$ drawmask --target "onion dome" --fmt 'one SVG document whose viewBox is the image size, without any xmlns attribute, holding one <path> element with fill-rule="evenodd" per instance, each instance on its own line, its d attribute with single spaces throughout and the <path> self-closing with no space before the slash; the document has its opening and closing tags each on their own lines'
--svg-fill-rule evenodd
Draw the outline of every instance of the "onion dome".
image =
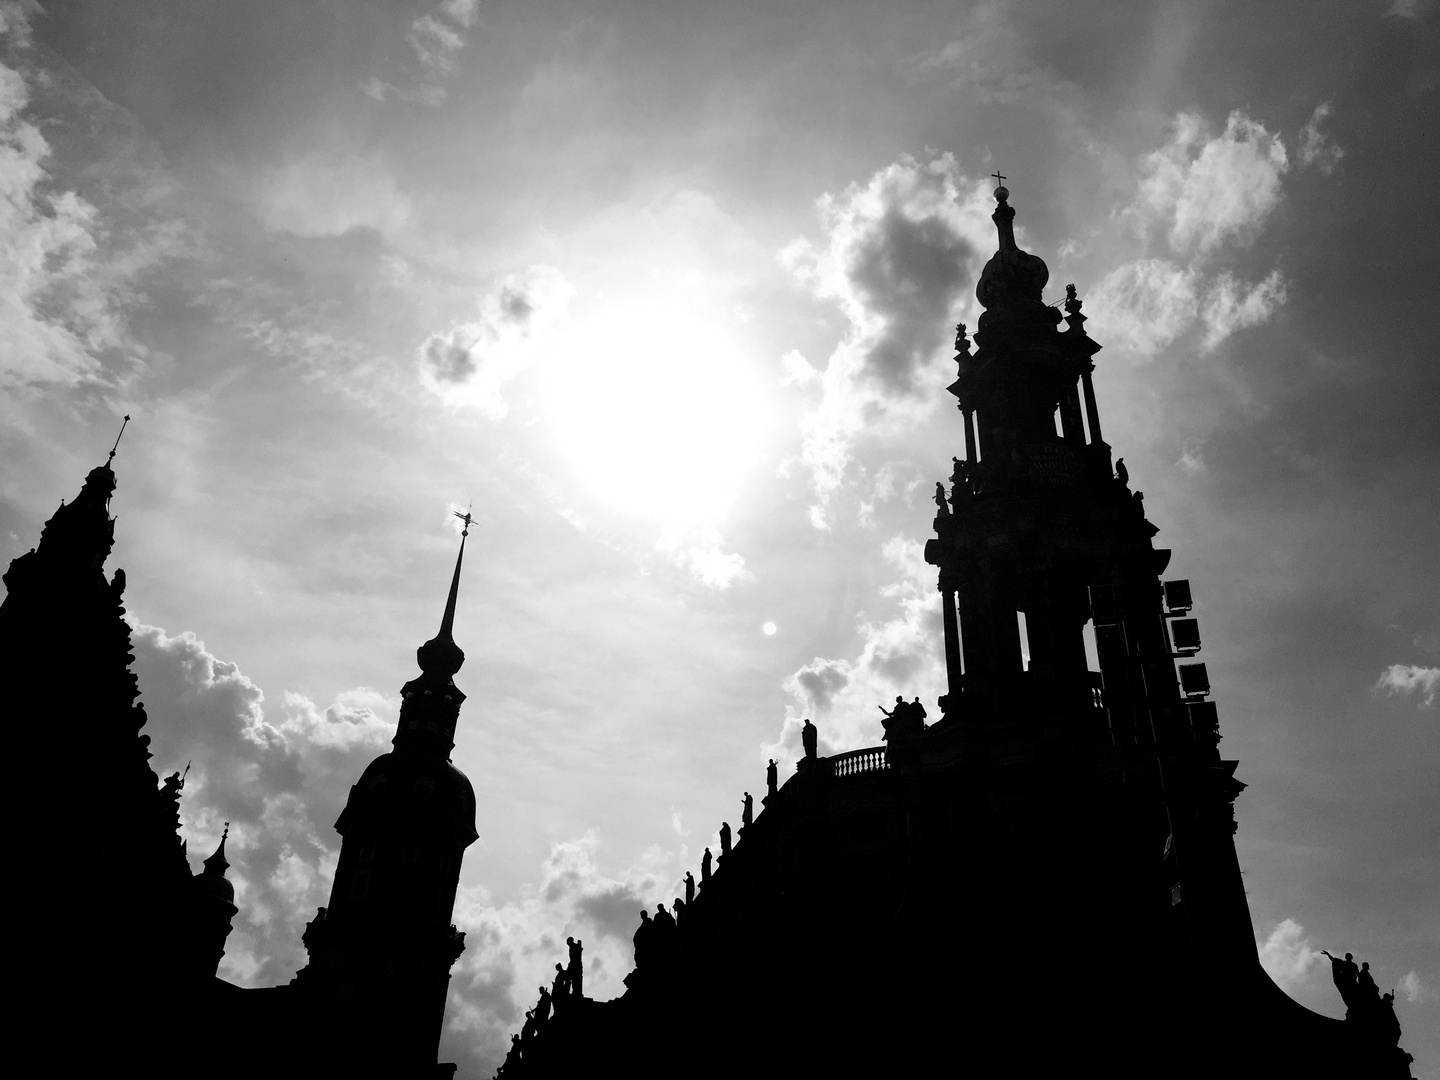
<svg viewBox="0 0 1440 1080">
<path fill-rule="evenodd" d="M 976 297 L 984 307 L 992 311 L 1043 307 L 1042 292 L 1048 280 L 1048 268 L 1042 258 L 1017 248 L 1014 237 L 1013 224 L 1015 209 L 1008 204 L 1009 190 L 1001 184 L 994 192 L 997 206 L 992 216 L 998 231 L 998 249 L 983 269 L 976 286 Z"/>
</svg>

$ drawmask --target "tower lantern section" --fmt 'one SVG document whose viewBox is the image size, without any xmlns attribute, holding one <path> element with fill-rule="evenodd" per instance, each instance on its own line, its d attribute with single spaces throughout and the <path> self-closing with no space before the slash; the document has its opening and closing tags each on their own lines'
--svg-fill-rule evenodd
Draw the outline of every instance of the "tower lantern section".
<svg viewBox="0 0 1440 1080">
<path fill-rule="evenodd" d="M 1097 674 L 1089 671 L 1084 634 L 1091 616 L 1089 587 L 1115 584 L 1137 571 L 1154 583 L 1163 558 L 1149 543 L 1156 530 L 1145 521 L 1139 500 L 1112 472 L 1109 446 L 1103 441 L 1091 377 L 1099 344 L 1089 337 L 1074 286 L 1068 286 L 1064 312 L 1042 300 L 1049 273 L 1043 260 L 1017 246 L 1008 189 L 996 189 L 997 250 L 981 272 L 975 293 L 983 309 L 972 347 L 962 324 L 956 339 L 957 377 L 950 387 L 964 419 L 964 458 L 955 457 L 950 492 L 937 491 L 936 537 L 926 547 L 927 560 L 938 567 L 943 603 L 948 685 L 942 707 L 946 717 L 984 725 L 1023 714 L 1058 723 L 1077 723 L 1101 737 L 1109 733 Z"/>
</svg>

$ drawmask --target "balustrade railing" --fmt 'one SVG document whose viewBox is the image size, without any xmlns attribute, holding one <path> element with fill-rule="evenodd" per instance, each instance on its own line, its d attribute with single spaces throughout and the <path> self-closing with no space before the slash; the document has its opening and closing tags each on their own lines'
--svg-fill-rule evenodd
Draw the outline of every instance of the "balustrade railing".
<svg viewBox="0 0 1440 1080">
<path fill-rule="evenodd" d="M 888 770 L 889 766 L 885 759 L 885 747 L 869 747 L 829 757 L 832 775 L 838 778 Z"/>
</svg>

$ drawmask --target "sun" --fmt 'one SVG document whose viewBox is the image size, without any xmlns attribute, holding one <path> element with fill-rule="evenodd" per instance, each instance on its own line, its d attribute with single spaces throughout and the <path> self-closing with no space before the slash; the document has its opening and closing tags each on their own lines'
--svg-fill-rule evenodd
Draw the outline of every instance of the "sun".
<svg viewBox="0 0 1440 1080">
<path fill-rule="evenodd" d="M 727 332 L 725 319 L 703 311 L 686 313 L 667 305 L 606 305 L 574 325 L 558 356 L 547 366 L 546 409 L 557 443 L 587 490 L 617 510 L 657 519 L 669 525 L 713 525 L 726 513 L 763 454 L 772 419 L 769 392 L 751 360 Z"/>
</svg>

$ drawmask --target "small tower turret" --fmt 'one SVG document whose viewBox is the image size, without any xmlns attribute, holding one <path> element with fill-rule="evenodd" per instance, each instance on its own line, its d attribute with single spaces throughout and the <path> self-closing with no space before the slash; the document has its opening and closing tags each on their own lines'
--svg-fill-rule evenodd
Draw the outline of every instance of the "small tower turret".
<svg viewBox="0 0 1440 1080">
<path fill-rule="evenodd" d="M 217 849 L 203 862 L 203 870 L 192 879 L 191 896 L 192 931 L 189 938 L 196 980 L 209 979 L 216 975 L 237 910 L 235 902 L 235 888 L 225 875 L 229 865 L 225 852 L 230 822 L 226 822 Z"/>
</svg>

